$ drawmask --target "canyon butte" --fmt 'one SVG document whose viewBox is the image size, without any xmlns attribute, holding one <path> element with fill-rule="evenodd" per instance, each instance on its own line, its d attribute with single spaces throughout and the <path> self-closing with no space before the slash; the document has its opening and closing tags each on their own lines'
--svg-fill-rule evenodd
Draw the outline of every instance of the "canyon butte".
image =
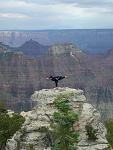
<svg viewBox="0 0 113 150">
<path fill-rule="evenodd" d="M 72 88 L 76 88 L 84 90 L 86 96 L 88 101 L 92 104 L 99 110 L 102 115 L 102 119 L 106 120 L 105 119 L 113 117 L 113 106 L 112 108 L 113 102 L 113 49 L 109 50 L 106 54 L 91 55 L 82 51 L 74 45 L 72 43 L 56 44 L 52 46 L 47 47 L 40 44 L 33 40 L 29 40 L 20 47 L 16 48 L 8 47 L 10 46 L 0 43 L 0 100 L 4 102 L 7 107 L 18 112 L 22 111 L 22 110 L 26 111 L 32 109 L 34 104 L 30 98 L 32 94 L 35 90 L 38 90 L 46 88 L 53 88 L 55 83 L 45 79 L 50 75 L 66 75 L 68 78 L 60 82 L 58 86 L 62 87 L 66 86 Z M 26 50 L 24 51 L 23 47 L 26 47 L 33 44 L 29 53 L 26 53 Z M 39 53 L 35 52 L 37 46 L 37 52 L 39 45 Z M 43 49 L 43 53 L 40 53 L 41 46 Z M 33 51 L 35 55 L 31 52 Z"/>
</svg>

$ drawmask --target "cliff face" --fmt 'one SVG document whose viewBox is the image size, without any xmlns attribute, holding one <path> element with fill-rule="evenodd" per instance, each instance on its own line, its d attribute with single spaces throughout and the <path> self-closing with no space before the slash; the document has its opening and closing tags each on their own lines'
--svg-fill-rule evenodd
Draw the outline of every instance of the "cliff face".
<svg viewBox="0 0 113 150">
<path fill-rule="evenodd" d="M 3 101 L 4 101 L 8 108 L 19 111 L 24 108 L 26 110 L 31 108 L 31 102 L 29 99 L 29 98 L 32 93 L 34 85 L 33 87 L 33 85 L 35 81 L 36 78 L 35 75 L 37 76 L 35 72 L 35 67 L 36 65 L 37 67 L 37 63 L 35 60 L 28 57 L 19 52 L 3 52 L 5 53 L 0 53 L 0 100 Z M 33 65 L 34 67 L 32 67 Z"/>
<path fill-rule="evenodd" d="M 41 132 L 41 129 L 45 127 L 49 127 L 50 129 L 50 123 L 52 119 L 52 117 L 53 113 L 57 110 L 52 106 L 55 97 L 60 94 L 66 94 L 73 93 L 73 94 L 69 99 L 70 105 L 73 110 L 74 111 L 79 114 L 79 119 L 78 123 L 74 124 L 74 128 L 79 132 L 79 141 L 77 145 L 78 149 L 79 150 L 104 150 L 108 148 L 108 143 L 105 137 L 106 133 L 106 130 L 104 126 L 100 121 L 100 115 L 99 113 L 91 104 L 87 103 L 87 102 L 82 90 L 78 90 L 69 88 L 56 88 L 52 89 L 45 89 L 38 91 L 35 92 L 32 96 L 32 100 L 36 102 L 37 102 L 37 106 L 35 106 L 33 110 L 22 114 L 24 115 L 26 120 L 22 127 L 20 131 L 16 132 L 14 136 L 10 139 L 7 142 L 6 146 L 6 150 L 27 150 L 30 144 L 32 144 L 36 150 L 51 150 L 51 146 L 50 137 L 48 137 L 47 133 Z M 92 142 L 87 140 L 88 139 L 85 127 L 88 123 L 92 125 L 94 129 L 97 129 L 97 140 Z"/>
<path fill-rule="evenodd" d="M 48 49 L 48 54 L 51 55 L 57 55 L 68 54 L 72 55 L 76 53 L 77 52 L 82 52 L 71 43 L 66 43 L 64 44 L 56 44 L 52 46 Z"/>
<path fill-rule="evenodd" d="M 32 103 L 30 97 L 33 91 L 45 88 L 51 88 L 55 87 L 54 82 L 46 80 L 46 77 L 50 75 L 67 75 L 69 78 L 58 82 L 60 87 L 69 86 L 69 87 L 83 89 L 87 98 L 90 102 L 92 104 L 101 112 L 103 120 L 104 119 L 113 117 L 113 106 L 112 108 L 113 102 L 113 64 L 112 62 L 113 58 L 112 51 L 106 55 L 102 55 L 92 56 L 84 53 L 69 43 L 70 44 L 57 44 L 49 49 L 47 54 L 40 56 L 37 58 L 32 58 L 29 56 L 27 56 L 20 52 L 13 52 L 10 50 L 5 48 L 1 45 L 3 50 L 0 54 L 0 100 L 4 101 L 8 108 L 12 109 L 17 111 L 28 110 L 32 108 Z"/>
</svg>

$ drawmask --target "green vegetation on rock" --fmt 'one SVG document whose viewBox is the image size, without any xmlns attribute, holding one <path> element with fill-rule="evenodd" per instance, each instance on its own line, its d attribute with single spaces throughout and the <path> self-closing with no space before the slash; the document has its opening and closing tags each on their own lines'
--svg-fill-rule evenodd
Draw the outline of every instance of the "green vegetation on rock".
<svg viewBox="0 0 113 150">
<path fill-rule="evenodd" d="M 113 119 L 108 119 L 110 120 L 106 121 L 105 126 L 106 124 L 107 133 L 106 137 L 111 147 L 113 148 Z"/>
<path fill-rule="evenodd" d="M 87 133 L 86 133 L 88 137 L 88 140 L 91 141 L 96 141 L 97 137 L 97 129 L 94 129 L 91 124 L 87 124 L 85 127 Z"/>
<path fill-rule="evenodd" d="M 11 138 L 11 136 L 13 136 L 15 132 L 19 130 L 21 127 L 24 121 L 24 118 L 21 116 L 15 113 L 12 114 L 12 116 L 8 115 L 7 111 L 0 111 L 0 149 L 3 150 L 5 149 L 5 145 L 7 141 L 7 139 Z M 0 110 L 4 110 L 2 109 L 6 110 L 5 109 L 1 103 L 0 106 Z"/>
<path fill-rule="evenodd" d="M 29 144 L 29 150 L 35 150 L 33 146 L 33 144 Z"/>
<path fill-rule="evenodd" d="M 0 102 L 0 113 L 7 112 L 5 106 L 3 102 Z"/>
<path fill-rule="evenodd" d="M 77 150 L 76 144 L 78 140 L 78 134 L 74 129 L 73 124 L 78 121 L 78 115 L 73 111 L 72 110 L 70 106 L 69 99 L 72 94 L 61 94 L 57 96 L 54 101 L 54 106 L 58 111 L 53 113 L 53 122 L 51 124 L 52 131 L 53 137 L 53 141 L 52 148 L 50 149 L 55 150 Z"/>
</svg>

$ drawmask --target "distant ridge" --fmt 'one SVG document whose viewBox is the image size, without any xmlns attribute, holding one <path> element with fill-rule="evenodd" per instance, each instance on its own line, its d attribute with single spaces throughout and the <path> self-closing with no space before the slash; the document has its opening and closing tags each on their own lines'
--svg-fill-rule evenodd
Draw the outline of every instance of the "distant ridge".
<svg viewBox="0 0 113 150">
<path fill-rule="evenodd" d="M 57 30 L 26 30 L 14 31 L 16 30 L 10 31 L 0 31 L 0 41 L 4 43 L 5 44 L 15 47 L 19 47 L 24 43 L 29 40 L 32 39 L 38 42 L 43 45 L 53 45 L 56 43 L 68 43 L 70 42 L 77 45 L 77 47 L 83 51 L 93 53 L 91 54 L 98 53 L 103 53 L 112 48 L 113 48 L 113 29 L 62 29 L 64 30 L 61 29 Z"/>
<path fill-rule="evenodd" d="M 45 46 L 41 44 L 40 44 L 37 42 L 31 39 L 28 41 L 27 41 L 21 46 L 15 49 L 18 49 L 18 51 L 21 51 L 25 54 L 31 56 L 36 56 L 37 58 L 37 56 L 45 54 L 49 47 L 50 46 Z"/>
</svg>

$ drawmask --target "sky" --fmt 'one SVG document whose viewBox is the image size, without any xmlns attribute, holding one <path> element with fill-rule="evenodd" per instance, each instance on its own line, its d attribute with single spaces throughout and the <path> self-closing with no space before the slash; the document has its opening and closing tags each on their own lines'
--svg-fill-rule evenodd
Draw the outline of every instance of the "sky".
<svg viewBox="0 0 113 150">
<path fill-rule="evenodd" d="M 101 29 L 108 28 L 113 28 L 113 0 L 0 0 L 0 30 L 33 30 L 54 29 L 97 29 L 103 28 Z"/>
</svg>

